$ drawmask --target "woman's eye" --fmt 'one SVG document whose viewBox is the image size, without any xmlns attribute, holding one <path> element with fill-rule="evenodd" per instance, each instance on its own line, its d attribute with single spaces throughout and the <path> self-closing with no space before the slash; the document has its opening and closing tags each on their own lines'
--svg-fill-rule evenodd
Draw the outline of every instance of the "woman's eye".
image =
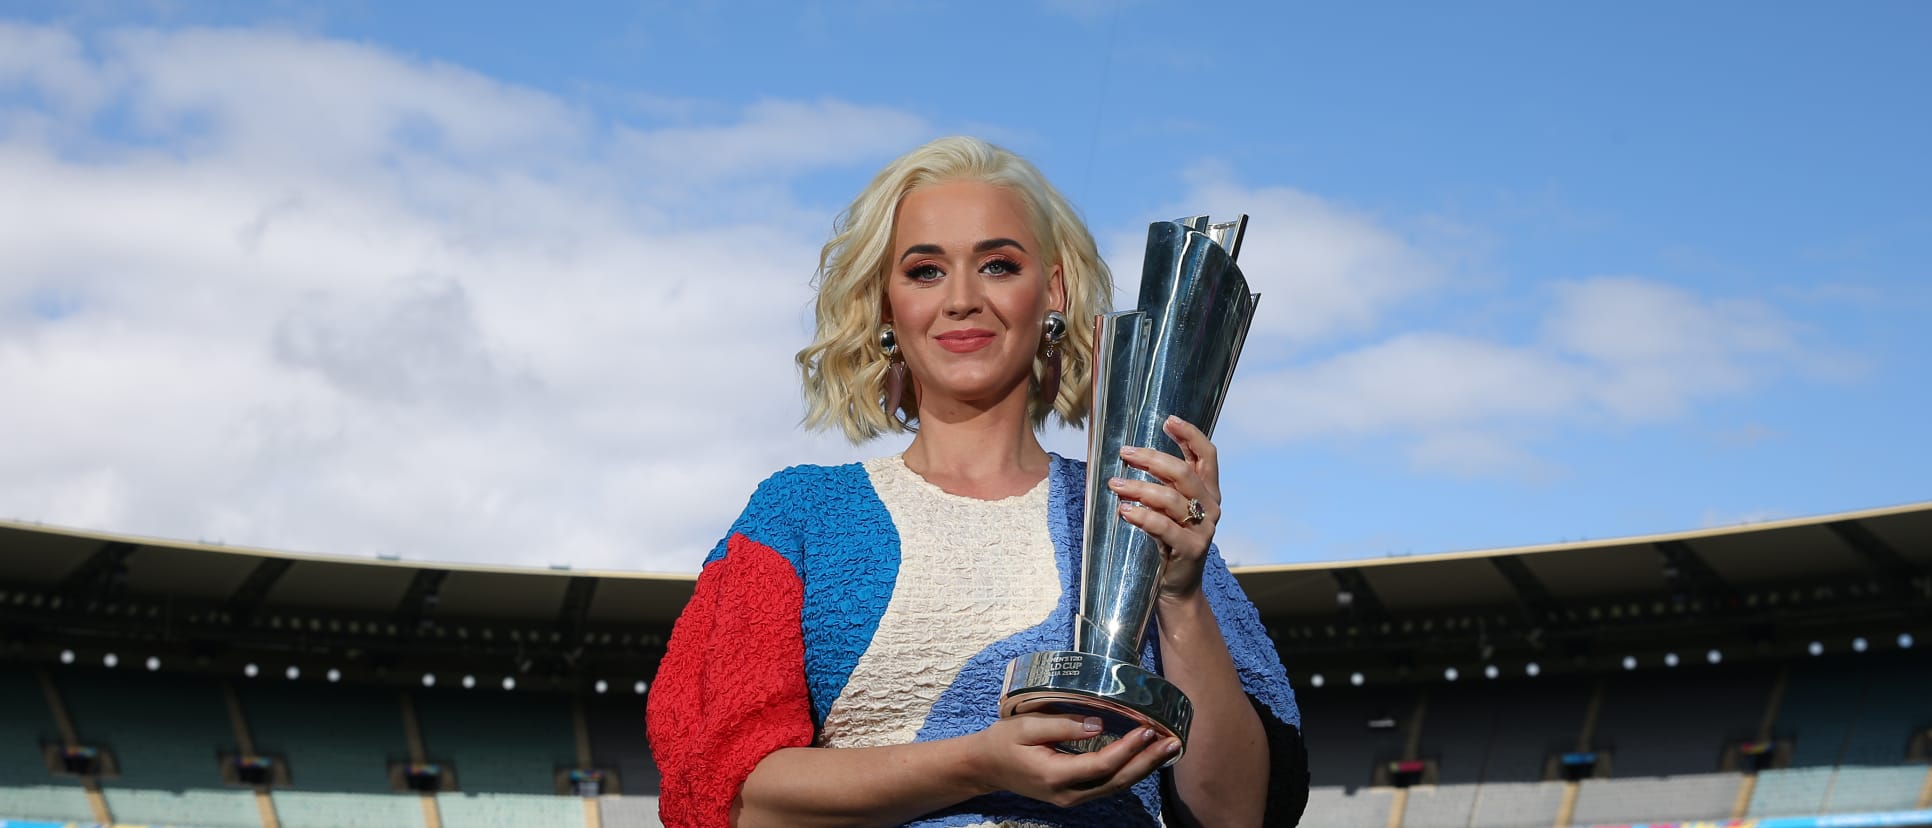
<svg viewBox="0 0 1932 828">
<path fill-rule="evenodd" d="M 982 272 L 992 276 L 1002 276 L 1011 275 L 1019 272 L 1019 267 L 1011 262 L 997 259 L 987 262 L 982 268 Z"/>
<path fill-rule="evenodd" d="M 921 265 L 908 270 L 906 276 L 913 281 L 932 281 L 943 275 L 942 271 L 934 265 Z"/>
</svg>

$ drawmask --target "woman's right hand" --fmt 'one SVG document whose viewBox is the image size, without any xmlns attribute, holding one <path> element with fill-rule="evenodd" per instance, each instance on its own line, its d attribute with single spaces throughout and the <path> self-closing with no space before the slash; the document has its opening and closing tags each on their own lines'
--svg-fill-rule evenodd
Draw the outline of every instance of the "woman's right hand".
<svg viewBox="0 0 1932 828">
<path fill-rule="evenodd" d="M 1099 751 L 1085 754 L 1066 754 L 1055 750 L 1053 743 L 1090 738 L 1099 732 L 1099 719 L 1069 714 L 1028 713 L 1002 719 L 972 737 L 978 740 L 977 775 L 989 790 L 1008 791 L 1061 807 L 1070 807 L 1123 791 L 1161 767 L 1179 747 L 1177 739 L 1157 739 L 1152 731 L 1141 727 Z"/>
</svg>

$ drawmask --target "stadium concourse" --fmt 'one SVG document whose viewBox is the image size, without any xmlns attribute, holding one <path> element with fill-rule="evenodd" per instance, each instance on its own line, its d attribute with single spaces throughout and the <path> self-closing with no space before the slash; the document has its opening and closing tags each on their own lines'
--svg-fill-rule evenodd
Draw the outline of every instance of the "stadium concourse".
<svg viewBox="0 0 1932 828">
<path fill-rule="evenodd" d="M 1314 783 L 1304 825 L 1397 828 L 1706 824 L 1765 826 L 1932 825 L 1932 503 L 1737 528 L 1525 549 L 1330 564 L 1252 567 L 1236 572 L 1260 608 L 1300 694 Z M 692 590 L 692 576 L 501 568 L 284 554 L 0 522 L 0 825 L 139 824 L 207 828 L 518 827 L 619 828 L 656 825 L 656 773 L 644 735 L 644 703 L 670 626 Z"/>
</svg>

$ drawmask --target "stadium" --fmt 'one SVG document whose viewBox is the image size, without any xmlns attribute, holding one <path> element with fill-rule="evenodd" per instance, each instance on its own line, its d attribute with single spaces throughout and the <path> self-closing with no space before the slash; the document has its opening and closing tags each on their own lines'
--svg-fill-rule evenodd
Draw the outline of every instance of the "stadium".
<svg viewBox="0 0 1932 828">
<path fill-rule="evenodd" d="M 1314 785 L 1301 825 L 1405 828 L 1651 825 L 1835 826 L 1932 824 L 1932 503 L 1741 527 L 1545 547 L 1236 570 L 1263 615 L 1300 697 Z M 521 826 L 575 828 L 657 826 L 657 778 L 644 732 L 645 703 L 668 631 L 694 586 L 693 576 L 504 568 L 287 554 L 0 523 L 0 707 L 0 826 L 171 825 L 198 828 L 307 828 Z"/>
</svg>

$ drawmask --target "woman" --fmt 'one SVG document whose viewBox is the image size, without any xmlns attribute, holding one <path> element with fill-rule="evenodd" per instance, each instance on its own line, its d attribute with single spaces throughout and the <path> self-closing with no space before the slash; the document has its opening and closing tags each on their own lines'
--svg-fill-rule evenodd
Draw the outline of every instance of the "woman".
<svg viewBox="0 0 1932 828">
<path fill-rule="evenodd" d="M 1068 715 L 996 716 L 1003 667 L 1014 656 L 1066 646 L 1076 589 L 1085 465 L 1046 453 L 1034 434 L 1050 412 L 1077 426 L 1088 408 L 1092 316 L 1108 309 L 1113 286 L 1090 235 L 1062 197 L 1024 159 L 975 139 L 946 138 L 919 148 L 887 166 L 845 212 L 821 256 L 816 340 L 798 355 L 812 427 L 839 427 L 856 442 L 893 430 L 917 432 L 905 454 L 841 467 L 793 467 L 767 480 L 703 567 L 693 598 L 676 625 L 649 704 L 649 735 L 663 776 L 661 808 L 667 826 L 962 825 L 1086 826 L 1294 824 L 1306 798 L 1307 775 L 1293 693 L 1257 617 L 1210 543 L 1221 510 L 1215 448 L 1199 430 L 1175 419 L 1166 428 L 1187 456 L 1128 449 L 1123 458 L 1163 482 L 1112 481 L 1127 520 L 1158 538 L 1168 551 L 1149 660 L 1196 705 L 1187 752 L 1164 771 L 1178 745 L 1142 730 L 1090 755 L 1061 754 L 1051 744 L 1088 737 L 1099 723 Z"/>
</svg>

